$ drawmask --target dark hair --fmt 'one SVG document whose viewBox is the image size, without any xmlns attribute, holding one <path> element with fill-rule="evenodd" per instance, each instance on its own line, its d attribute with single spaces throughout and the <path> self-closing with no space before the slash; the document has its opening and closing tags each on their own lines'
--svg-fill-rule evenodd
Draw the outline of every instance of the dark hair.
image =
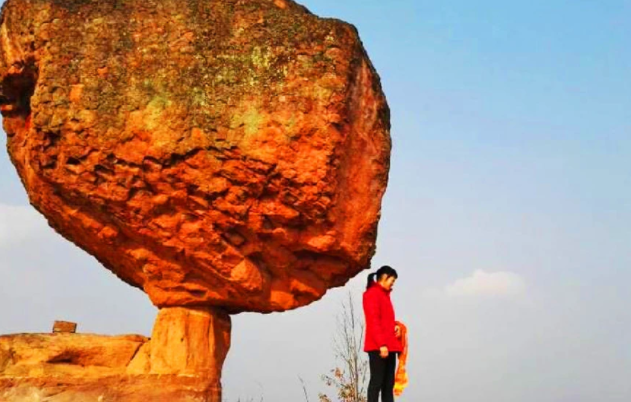
<svg viewBox="0 0 631 402">
<path fill-rule="evenodd" d="M 375 272 L 368 275 L 367 286 L 367 288 L 370 288 L 375 281 L 375 279 L 379 280 L 380 278 L 384 276 L 389 277 L 393 277 L 398 278 L 398 274 L 397 274 L 396 270 L 389 266 L 385 265 L 384 265 Z"/>
</svg>

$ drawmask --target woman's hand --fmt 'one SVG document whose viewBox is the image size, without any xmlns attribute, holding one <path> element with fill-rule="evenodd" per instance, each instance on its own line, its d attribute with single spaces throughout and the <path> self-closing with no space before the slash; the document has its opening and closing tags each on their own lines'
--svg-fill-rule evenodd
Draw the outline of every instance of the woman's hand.
<svg viewBox="0 0 631 402">
<path fill-rule="evenodd" d="M 398 325 L 396 325 L 395 328 L 395 334 L 396 338 L 400 338 L 401 336 L 401 327 Z"/>
<path fill-rule="evenodd" d="M 380 346 L 380 357 L 383 358 L 387 358 L 389 353 L 388 348 L 386 346 L 382 346 L 381 348 Z"/>
</svg>

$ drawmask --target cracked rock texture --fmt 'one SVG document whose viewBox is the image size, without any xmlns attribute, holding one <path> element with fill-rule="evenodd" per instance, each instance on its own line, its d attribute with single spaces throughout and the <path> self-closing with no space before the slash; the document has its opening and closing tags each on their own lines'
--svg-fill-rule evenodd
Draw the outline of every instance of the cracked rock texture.
<svg viewBox="0 0 631 402">
<path fill-rule="evenodd" d="M 229 313 L 281 311 L 299 307 L 321 298 L 330 287 L 340 286 L 369 265 L 374 251 L 381 201 L 387 183 L 390 150 L 389 111 L 377 75 L 362 46 L 355 28 L 338 20 L 321 19 L 289 0 L 9 0 L 3 5 L 0 28 L 0 101 L 9 152 L 32 202 L 55 230 L 94 256 L 125 282 L 143 289 L 157 307 L 215 306 Z"/>
</svg>

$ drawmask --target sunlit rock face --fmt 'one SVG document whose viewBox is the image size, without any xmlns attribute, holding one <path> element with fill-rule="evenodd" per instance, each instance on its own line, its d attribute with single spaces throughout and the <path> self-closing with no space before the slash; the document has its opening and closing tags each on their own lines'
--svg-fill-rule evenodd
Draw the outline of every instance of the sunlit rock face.
<svg viewBox="0 0 631 402">
<path fill-rule="evenodd" d="M 156 320 L 151 339 L 138 335 L 111 336 L 73 333 L 0 335 L 0 402 L 28 402 L 35 401 L 58 402 L 141 402 L 158 401 L 181 402 L 222 402 L 222 393 L 220 380 L 223 364 L 229 348 L 231 323 L 230 316 L 222 312 L 211 310 L 176 307 L 161 309 Z"/>
<path fill-rule="evenodd" d="M 337 20 L 319 18 L 295 3 L 285 0 L 8 0 L 3 7 L 0 29 L 0 99 L 9 152 L 33 204 L 59 233 L 91 254 L 125 282 L 143 289 L 158 307 L 217 307 L 229 313 L 282 311 L 302 306 L 322 297 L 329 288 L 342 285 L 368 265 L 374 252 L 381 201 L 387 182 L 390 152 L 389 111 L 377 77 L 353 26 Z"/>
</svg>

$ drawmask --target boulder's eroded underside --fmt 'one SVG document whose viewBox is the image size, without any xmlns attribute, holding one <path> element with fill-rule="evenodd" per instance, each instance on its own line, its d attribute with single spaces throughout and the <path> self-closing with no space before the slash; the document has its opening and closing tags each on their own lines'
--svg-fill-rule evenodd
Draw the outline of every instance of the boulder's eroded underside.
<svg viewBox="0 0 631 402">
<path fill-rule="evenodd" d="M 381 199 L 386 187 L 390 155 L 389 112 L 378 78 L 352 25 L 330 19 L 321 19 L 289 0 L 8 0 L 3 6 L 0 30 L 0 99 L 9 152 L 33 204 L 57 231 L 91 254 L 125 282 L 143 289 L 157 306 L 217 306 L 232 314 L 244 311 L 274 312 L 295 308 L 319 299 L 329 288 L 341 285 L 368 266 L 374 251 Z"/>
</svg>

